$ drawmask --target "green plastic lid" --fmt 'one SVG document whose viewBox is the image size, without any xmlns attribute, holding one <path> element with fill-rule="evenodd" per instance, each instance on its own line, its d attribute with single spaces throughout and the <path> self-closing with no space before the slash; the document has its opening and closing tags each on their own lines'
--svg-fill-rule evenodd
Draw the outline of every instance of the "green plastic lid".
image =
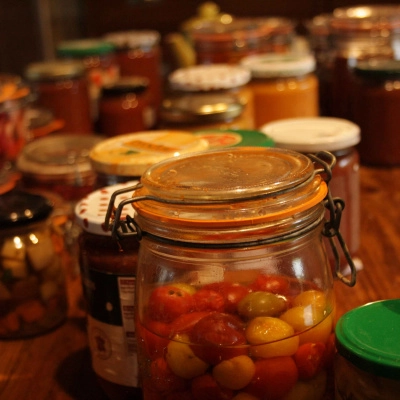
<svg viewBox="0 0 400 400">
<path fill-rule="evenodd" d="M 111 53 L 115 50 L 115 46 L 111 43 L 105 41 L 94 39 L 79 39 L 73 40 L 63 41 L 57 45 L 57 55 L 63 57 L 67 57 L 82 58 L 86 56 L 101 55 Z"/>
<path fill-rule="evenodd" d="M 373 302 L 349 311 L 340 318 L 336 326 L 336 344 L 338 353 L 360 369 L 378 376 L 398 380 L 400 381 L 400 299 Z"/>
<path fill-rule="evenodd" d="M 204 139 L 209 143 L 210 149 L 228 147 L 246 146 L 273 147 L 275 146 L 274 140 L 270 137 L 262 132 L 254 130 L 239 130 L 241 129 L 215 130 L 212 129 L 208 130 L 204 130 L 193 132 L 198 136 Z"/>
</svg>

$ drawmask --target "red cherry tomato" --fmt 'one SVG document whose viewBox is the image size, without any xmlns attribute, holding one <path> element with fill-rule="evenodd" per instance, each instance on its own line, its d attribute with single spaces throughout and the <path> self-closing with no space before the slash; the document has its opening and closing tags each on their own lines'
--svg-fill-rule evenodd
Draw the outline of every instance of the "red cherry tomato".
<svg viewBox="0 0 400 400">
<path fill-rule="evenodd" d="M 284 295 L 288 293 L 290 285 L 289 281 L 286 277 L 274 275 L 259 274 L 257 278 L 248 286 L 254 291 L 266 291 L 271 293 Z"/>
<path fill-rule="evenodd" d="M 168 395 L 162 400 L 193 400 L 193 398 L 191 392 L 192 391 L 187 391 L 183 392 L 175 392 Z"/>
<path fill-rule="evenodd" d="M 198 311 L 214 311 L 223 312 L 225 307 L 225 300 L 223 296 L 219 293 L 213 290 L 207 289 L 202 288 L 193 294 L 194 309 Z"/>
<path fill-rule="evenodd" d="M 169 326 L 170 331 L 170 335 L 171 339 L 175 334 L 186 333 L 190 332 L 193 327 L 198 321 L 206 316 L 210 315 L 212 313 L 209 311 L 197 311 L 185 314 L 184 314 L 175 319 Z"/>
<path fill-rule="evenodd" d="M 148 303 L 148 313 L 150 318 L 158 321 L 171 322 L 180 315 L 190 312 L 193 306 L 193 298 L 191 294 L 179 288 L 177 288 L 172 285 L 166 285 L 155 288 L 150 295 Z"/>
<path fill-rule="evenodd" d="M 312 378 L 322 369 L 323 359 L 326 347 L 324 343 L 320 342 L 315 343 L 305 343 L 299 346 L 294 356 L 294 359 L 297 366 L 300 379 L 307 380 Z"/>
<path fill-rule="evenodd" d="M 192 398 L 196 400 L 222 400 L 231 399 L 234 394 L 232 390 L 225 388 L 221 388 L 210 374 L 207 374 L 197 377 L 192 380 L 191 391 L 193 397 Z"/>
<path fill-rule="evenodd" d="M 233 315 L 215 312 L 200 320 L 193 328 L 188 336 L 193 344 L 192 349 L 195 355 L 208 363 L 213 365 L 236 356 L 247 354 L 248 351 L 247 346 L 243 346 L 247 343 L 244 333 L 244 326 L 241 320 Z"/>
<path fill-rule="evenodd" d="M 230 313 L 237 313 L 237 306 L 240 301 L 249 293 L 250 293 L 251 289 L 247 287 L 240 284 L 233 283 L 227 282 L 217 282 L 210 284 L 206 285 L 202 288 L 206 289 L 210 289 L 215 291 L 219 293 L 224 297 L 225 301 L 225 312 Z"/>
<path fill-rule="evenodd" d="M 138 343 L 141 344 L 148 357 L 153 360 L 163 355 L 166 348 L 169 342 L 168 336 L 169 336 L 170 329 L 168 324 L 153 320 L 149 320 L 144 323 L 146 323 L 146 327 L 137 321 L 136 324 L 136 334 Z"/>
<path fill-rule="evenodd" d="M 172 392 L 181 391 L 185 391 L 186 383 L 184 379 L 177 376 L 171 371 L 167 363 L 164 358 L 160 357 L 150 363 L 150 376 L 148 380 L 146 378 L 146 384 L 150 385 L 150 388 L 165 395 Z"/>
<path fill-rule="evenodd" d="M 252 380 L 247 387 L 243 389 L 243 391 L 261 399 L 278 400 L 287 394 L 294 386 L 298 379 L 298 373 L 296 365 L 292 357 L 284 356 L 286 357 L 280 357 L 255 360 L 255 373 Z"/>
</svg>

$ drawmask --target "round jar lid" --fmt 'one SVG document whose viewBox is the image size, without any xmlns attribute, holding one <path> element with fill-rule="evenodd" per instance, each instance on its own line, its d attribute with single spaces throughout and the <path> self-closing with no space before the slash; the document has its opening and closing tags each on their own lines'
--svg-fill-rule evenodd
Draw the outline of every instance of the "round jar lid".
<svg viewBox="0 0 400 400">
<path fill-rule="evenodd" d="M 249 69 L 253 78 L 265 78 L 288 77 L 292 77 L 304 75 L 313 72 L 316 67 L 315 57 L 309 54 L 299 55 L 301 54 L 279 54 L 267 53 L 269 54 L 264 54 L 248 56 L 241 60 L 241 65 L 244 67 Z"/>
<path fill-rule="evenodd" d="M 366 61 L 358 62 L 354 68 L 355 74 L 361 77 L 370 78 L 384 79 L 388 79 L 400 76 L 400 60 L 385 60 L 370 60 Z"/>
<path fill-rule="evenodd" d="M 140 177 L 148 167 L 156 163 L 166 159 L 188 153 L 206 150 L 209 144 L 204 140 L 187 131 L 161 130 L 157 131 L 147 131 L 130 134 L 119 135 L 101 142 L 92 149 L 89 156 L 94 169 L 98 172 L 111 175 Z"/>
<path fill-rule="evenodd" d="M 165 98 L 162 103 L 160 113 L 161 119 L 168 122 L 181 123 L 196 123 L 201 124 L 214 122 L 229 121 L 241 115 L 245 106 L 241 101 L 239 97 L 233 94 L 225 93 L 194 93 L 185 95 Z"/>
<path fill-rule="evenodd" d="M 26 145 L 17 159 L 17 169 L 24 174 L 39 176 L 43 175 L 50 176 L 57 179 L 57 176 L 68 176 L 76 174 L 89 173 L 93 173 L 89 157 L 89 153 L 92 147 L 100 141 L 101 137 L 89 136 L 83 136 L 63 134 L 39 138 Z"/>
<path fill-rule="evenodd" d="M 103 37 L 105 41 L 112 43 L 118 49 L 140 49 L 145 51 L 151 48 L 159 43 L 161 38 L 160 33 L 154 30 L 128 30 L 130 31 L 112 32 L 108 33 Z"/>
<path fill-rule="evenodd" d="M 127 77 L 119 78 L 116 82 L 104 85 L 101 90 L 102 96 L 111 97 L 124 95 L 129 94 L 136 94 L 140 95 L 146 91 L 149 85 L 149 80 L 146 78 L 137 76 L 135 77 Z"/>
<path fill-rule="evenodd" d="M 313 117 L 311 118 L 305 117 L 303 118 L 292 118 L 280 120 L 265 124 L 259 129 L 273 139 L 277 147 L 281 147 L 301 152 L 315 152 L 324 150 L 329 151 L 335 151 L 342 150 L 357 145 L 360 141 L 360 130 L 359 126 L 347 120 L 338 118 L 328 117 Z"/>
<path fill-rule="evenodd" d="M 177 69 L 168 76 L 169 82 L 172 88 L 176 90 L 189 91 L 204 91 L 221 90 L 237 88 L 247 84 L 250 80 L 250 72 L 243 67 L 225 64 L 211 64 L 207 65 L 199 65 Z"/>
<path fill-rule="evenodd" d="M 111 53 L 115 51 L 115 46 L 111 43 L 103 40 L 95 39 L 79 39 L 77 40 L 71 40 L 63 41 L 58 44 L 56 48 L 58 55 L 62 57 L 71 57 L 82 58 L 86 56 L 104 55 Z"/>
<path fill-rule="evenodd" d="M 54 208 L 48 199 L 42 196 L 35 194 L 13 190 L 0 196 L 0 225 L 1 229 L 18 227 L 40 221 L 46 219 Z"/>
<path fill-rule="evenodd" d="M 105 187 L 89 194 L 78 202 L 75 207 L 75 219 L 78 224 L 84 231 L 94 234 L 106 236 L 111 236 L 111 231 L 106 229 L 104 225 L 108 204 L 113 193 L 121 189 L 126 189 L 127 187 L 136 185 L 139 181 L 128 181 L 128 182 Z M 119 202 L 129 198 L 132 196 L 132 192 L 126 192 L 116 197 L 116 201 Z M 122 218 L 125 218 L 127 214 L 127 209 L 123 210 Z"/>
<path fill-rule="evenodd" d="M 335 329 L 337 349 L 342 356 L 359 368 L 372 374 L 382 377 L 394 379 L 400 381 L 400 299 L 386 300 L 370 303 L 352 310 L 343 315 L 338 321 Z"/>
<path fill-rule="evenodd" d="M 252 130 L 229 129 L 227 130 L 203 130 L 194 132 L 194 134 L 206 140 L 209 144 L 210 149 L 222 148 L 226 147 L 249 146 L 274 147 L 274 140 L 267 135 L 261 132 Z"/>
<path fill-rule="evenodd" d="M 56 60 L 54 61 L 47 61 L 32 63 L 27 66 L 25 70 L 25 75 L 27 79 L 34 82 L 39 81 L 45 80 L 50 81 L 73 78 L 80 77 L 84 76 L 85 72 L 85 67 L 80 61 Z"/>
</svg>

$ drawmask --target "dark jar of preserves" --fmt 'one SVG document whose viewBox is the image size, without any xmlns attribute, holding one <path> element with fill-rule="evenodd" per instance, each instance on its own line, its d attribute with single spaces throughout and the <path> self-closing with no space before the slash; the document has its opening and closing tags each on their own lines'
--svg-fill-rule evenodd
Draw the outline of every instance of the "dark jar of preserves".
<svg viewBox="0 0 400 400">
<path fill-rule="evenodd" d="M 55 117 L 63 121 L 63 125 L 59 131 L 73 133 L 93 133 L 93 125 L 91 115 L 89 89 L 89 84 L 84 66 L 80 62 L 56 60 L 58 61 L 48 61 L 33 63 L 27 66 L 25 73 L 26 79 L 29 81 L 36 96 L 35 103 L 39 106 L 51 110 Z"/>
<path fill-rule="evenodd" d="M 53 214 L 53 205 L 46 197 L 14 189 L 0 195 L 0 339 L 18 339 L 30 337 L 45 333 L 57 327 L 65 321 L 68 305 L 66 292 L 63 239 Z"/>
<path fill-rule="evenodd" d="M 400 60 L 394 60 L 380 61 L 374 60 L 374 61 L 358 63 L 354 70 L 356 78 L 354 85 L 354 121 L 360 125 L 362 133 L 362 139 L 359 146 L 360 157 L 363 164 L 382 166 L 393 166 L 400 165 L 400 144 L 398 138 L 398 129 L 400 122 L 400 116 L 398 112 L 400 105 Z"/>
<path fill-rule="evenodd" d="M 155 124 L 155 110 L 151 103 L 148 91 L 148 79 L 140 77 L 133 77 L 129 78 L 122 78 L 113 84 L 104 86 L 101 91 L 99 103 L 99 117 L 98 122 L 99 132 L 104 135 L 109 137 L 123 134 L 147 130 L 153 128 Z"/>
<path fill-rule="evenodd" d="M 134 317 L 137 254 L 138 248 L 138 242 L 132 238 L 120 243 L 110 238 L 110 232 L 104 229 L 104 220 L 108 202 L 113 192 L 122 188 L 127 188 L 127 183 L 96 190 L 76 204 L 75 212 L 76 220 L 81 229 L 81 233 L 78 239 L 79 249 L 79 259 L 84 295 L 87 306 L 87 330 L 92 360 L 92 366 L 105 393 L 113 400 L 124 400 L 141 399 L 141 390 L 139 386 L 136 339 Z M 130 196 L 126 193 L 120 200 Z M 135 183 L 130 181 L 131 186 Z"/>
<path fill-rule="evenodd" d="M 361 261 L 359 257 L 360 233 L 360 197 L 359 156 L 357 148 L 361 138 L 360 127 L 353 122 L 343 119 L 331 117 L 317 117 L 313 118 L 290 118 L 268 123 L 260 129 L 275 141 L 276 146 L 293 150 L 306 154 L 325 150 L 331 152 L 336 157 L 336 164 L 332 172 L 332 178 L 329 184 L 332 196 L 341 198 L 344 202 L 343 216 L 340 229 L 354 260 L 361 268 Z M 340 270 L 345 271 L 347 265 L 346 258 L 342 257 Z M 328 254 L 333 266 L 335 259 L 328 245 Z"/>
<path fill-rule="evenodd" d="M 117 203 L 114 198 L 122 192 L 115 192 L 109 204 L 106 223 L 118 238 L 137 236 L 140 240 L 137 277 L 136 320 L 140 368 L 142 372 L 144 399 L 181 397 L 195 399 L 214 389 L 216 398 L 234 399 L 240 397 L 285 399 L 298 398 L 306 392 L 305 398 L 321 399 L 331 392 L 333 360 L 332 355 L 335 306 L 332 276 L 322 239 L 325 210 L 323 202 L 328 193 L 327 185 L 312 160 L 304 155 L 284 149 L 255 147 L 238 147 L 197 153 L 163 161 L 149 168 L 143 175 L 130 200 Z M 318 366 L 311 372 L 303 368 L 308 355 L 318 353 Z M 131 203 L 135 209 L 134 217 L 120 218 L 124 208 Z M 329 166 L 335 158 L 325 152 Z M 172 384 L 163 385 L 165 375 Z"/>
</svg>

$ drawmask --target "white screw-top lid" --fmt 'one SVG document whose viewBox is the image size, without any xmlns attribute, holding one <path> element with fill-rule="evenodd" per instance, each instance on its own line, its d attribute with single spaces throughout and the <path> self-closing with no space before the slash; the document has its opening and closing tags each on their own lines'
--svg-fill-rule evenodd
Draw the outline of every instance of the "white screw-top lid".
<svg viewBox="0 0 400 400">
<path fill-rule="evenodd" d="M 177 69 L 169 75 L 169 83 L 173 89 L 185 91 L 205 91 L 237 88 L 247 84 L 250 81 L 251 75 L 249 70 L 240 66 L 224 64 L 211 64 L 209 65 L 199 65 Z"/>
<path fill-rule="evenodd" d="M 360 130 L 359 126 L 352 122 L 344 119 L 331 117 L 315 117 L 311 118 L 306 117 L 302 118 L 292 118 L 279 120 L 266 124 L 259 129 L 274 140 L 276 147 L 284 148 L 300 152 L 314 152 L 323 150 L 330 151 L 336 151 L 348 148 L 357 145 L 360 141 Z"/>
<path fill-rule="evenodd" d="M 131 186 L 134 187 L 139 181 L 129 181 L 124 183 L 108 186 L 95 191 L 86 196 L 77 203 L 75 207 L 75 220 L 82 229 L 87 232 L 104 236 L 111 236 L 111 231 L 105 229 L 105 219 L 109 202 L 112 194 L 118 190 L 127 188 Z M 124 200 L 132 197 L 133 190 L 116 196 L 116 204 L 118 204 Z M 125 218 L 128 213 L 132 214 L 133 210 L 129 207 L 125 207 L 122 211 L 121 218 Z"/>
</svg>

